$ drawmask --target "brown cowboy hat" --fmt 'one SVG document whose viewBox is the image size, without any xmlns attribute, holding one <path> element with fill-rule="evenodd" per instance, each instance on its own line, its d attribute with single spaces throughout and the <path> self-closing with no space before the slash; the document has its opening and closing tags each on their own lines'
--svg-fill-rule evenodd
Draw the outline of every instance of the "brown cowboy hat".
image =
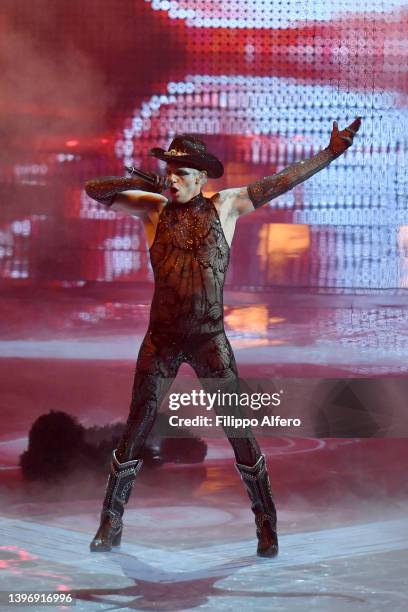
<svg viewBox="0 0 408 612">
<path fill-rule="evenodd" d="M 222 176 L 224 172 L 224 167 L 220 160 L 216 157 L 208 152 L 205 143 L 194 136 L 186 134 L 176 135 L 172 141 L 167 151 L 158 147 L 150 149 L 150 155 L 167 162 L 174 162 L 181 163 L 187 167 L 191 167 L 200 170 L 205 170 L 210 178 L 218 178 Z"/>
</svg>

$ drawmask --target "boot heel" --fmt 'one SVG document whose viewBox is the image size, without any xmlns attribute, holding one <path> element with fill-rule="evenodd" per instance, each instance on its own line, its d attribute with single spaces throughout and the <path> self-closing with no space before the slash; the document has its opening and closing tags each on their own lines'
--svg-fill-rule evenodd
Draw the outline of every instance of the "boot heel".
<svg viewBox="0 0 408 612">
<path fill-rule="evenodd" d="M 264 455 L 262 454 L 254 466 L 249 466 L 241 464 L 235 464 L 247 489 L 248 494 L 251 501 L 251 508 L 255 515 L 255 521 L 257 528 L 258 545 L 257 554 L 260 556 L 272 557 L 278 555 L 278 540 L 276 530 L 276 510 L 271 492 L 269 479 Z"/>
<path fill-rule="evenodd" d="M 112 546 L 115 547 L 119 547 L 121 544 L 122 528 L 114 537 L 112 540 Z"/>
<path fill-rule="evenodd" d="M 90 545 L 90 550 L 93 552 L 97 551 L 106 552 L 110 551 L 112 547 L 117 547 L 121 545 L 122 527 L 122 518 L 124 511 L 124 505 L 127 503 L 137 474 L 141 469 L 143 461 L 142 459 L 131 460 L 121 463 L 117 460 L 115 449 L 112 454 L 112 458 L 110 471 L 105 491 L 105 498 L 103 504 L 101 515 L 101 522 L 96 535 Z"/>
</svg>

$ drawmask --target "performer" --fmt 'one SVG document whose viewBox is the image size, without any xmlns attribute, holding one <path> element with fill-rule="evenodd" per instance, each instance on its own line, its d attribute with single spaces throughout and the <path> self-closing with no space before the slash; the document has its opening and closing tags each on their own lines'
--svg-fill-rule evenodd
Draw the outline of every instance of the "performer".
<svg viewBox="0 0 408 612">
<path fill-rule="evenodd" d="M 231 242 L 239 216 L 250 212 L 289 190 L 327 166 L 350 146 L 361 123 L 361 118 L 357 118 L 341 132 L 334 121 L 329 146 L 310 158 L 296 163 L 274 175 L 263 178 L 245 187 L 222 190 L 209 198 L 203 197 L 202 188 L 208 178 L 220 178 L 223 173 L 223 164 L 207 148 L 201 140 L 191 135 L 177 135 L 167 151 L 158 147 L 151 150 L 152 155 L 167 162 L 167 177 L 138 172 L 138 177 L 104 177 L 86 182 L 86 192 L 91 197 L 115 210 L 139 216 L 144 224 L 155 281 L 149 326 L 138 355 L 129 414 L 124 432 L 117 449 L 113 450 L 111 466 L 98 530 L 90 546 L 91 551 L 108 551 L 121 542 L 123 513 L 136 477 L 142 465 L 141 453 L 161 403 L 183 361 L 192 366 L 203 385 L 215 380 L 218 388 L 237 391 L 238 387 L 238 374 L 233 352 L 224 331 L 223 314 L 223 283 L 229 260 Z M 257 553 L 261 556 L 275 556 L 278 551 L 276 510 L 271 491 L 265 459 L 251 430 L 236 431 L 225 427 L 225 432 L 235 454 L 236 466 L 247 489 L 255 519 L 258 541 Z M 166 189 L 170 191 L 169 201 L 160 193 Z M 223 414 L 221 407 L 216 407 L 217 414 Z M 239 406 L 232 409 L 238 415 Z"/>
</svg>

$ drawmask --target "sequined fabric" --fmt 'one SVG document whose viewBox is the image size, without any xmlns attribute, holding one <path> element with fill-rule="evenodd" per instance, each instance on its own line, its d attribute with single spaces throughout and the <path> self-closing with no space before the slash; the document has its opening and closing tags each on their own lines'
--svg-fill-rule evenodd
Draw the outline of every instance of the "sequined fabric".
<svg viewBox="0 0 408 612">
<path fill-rule="evenodd" d="M 277 174 L 265 177 L 247 186 L 248 195 L 254 207 L 257 208 L 293 188 L 330 164 L 330 163 L 339 156 L 328 147 L 309 159 L 300 161 L 286 168 Z"/>
<path fill-rule="evenodd" d="M 88 196 L 102 203 L 106 206 L 111 206 L 117 193 L 129 190 L 140 190 L 152 192 L 161 193 L 163 185 L 160 181 L 160 177 L 157 176 L 157 185 L 153 186 L 139 177 L 130 176 L 130 177 L 107 176 L 94 179 L 87 181 L 85 185 L 85 190 Z M 155 175 L 151 174 L 152 178 Z"/>
<path fill-rule="evenodd" d="M 223 233 L 216 209 L 210 200 L 200 194 L 187 203 L 169 203 L 161 214 L 154 242 L 150 252 L 155 281 L 155 290 L 151 308 L 150 327 L 153 331 L 171 331 L 185 337 L 193 335 L 219 332 L 223 331 L 223 290 L 225 274 L 229 263 L 230 249 Z"/>
</svg>

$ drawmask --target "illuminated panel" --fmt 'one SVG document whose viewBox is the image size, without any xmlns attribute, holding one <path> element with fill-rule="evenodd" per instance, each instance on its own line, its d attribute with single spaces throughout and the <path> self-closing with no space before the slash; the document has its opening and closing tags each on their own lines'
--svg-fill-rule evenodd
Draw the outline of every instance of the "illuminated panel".
<svg viewBox="0 0 408 612">
<path fill-rule="evenodd" d="M 153 96 L 134 111 L 131 126 L 126 128 L 116 144 L 116 154 L 127 164 L 144 165 L 147 150 L 154 146 L 166 147 L 174 134 L 185 131 L 210 136 L 228 137 L 223 158 L 226 163 L 241 162 L 248 164 L 254 179 L 260 176 L 277 172 L 293 162 L 306 158 L 328 145 L 333 118 L 343 127 L 354 117 L 361 114 L 364 118 L 363 127 L 352 148 L 323 171 L 314 176 L 294 191 L 289 191 L 272 203 L 271 207 L 298 208 L 294 220 L 300 223 L 357 224 L 364 222 L 402 223 L 406 215 L 406 201 L 399 196 L 402 188 L 406 192 L 406 163 L 408 152 L 408 109 L 401 109 L 402 95 L 395 92 L 340 92 L 331 87 L 303 85 L 292 79 L 234 76 L 235 77 L 188 76 L 184 82 L 169 82 L 166 94 Z M 236 184 L 239 177 L 229 175 L 228 179 Z M 390 208 L 398 215 L 389 216 Z M 361 211 L 369 217 L 364 220 Z M 317 114 L 315 107 L 321 108 Z"/>
<path fill-rule="evenodd" d="M 166 11 L 170 19 L 185 20 L 188 26 L 203 28 L 260 28 L 264 29 L 284 27 L 295 27 L 298 22 L 302 20 L 326 21 L 336 18 L 346 12 L 353 12 L 357 10 L 361 13 L 380 12 L 406 6 L 406 0 L 359 0 L 357 4 L 355 0 L 343 0 L 334 3 L 323 0 L 302 2 L 295 0 L 278 1 L 274 0 L 230 0 L 222 2 L 215 1 L 211 2 L 202 0 L 144 0 L 156 11 Z"/>
<path fill-rule="evenodd" d="M 85 135 L 72 133 L 37 159 L 23 158 L 6 177 L 40 192 L 36 211 L 41 215 L 42 186 L 50 189 L 46 221 L 34 223 L 32 199 L 22 213 L 19 206 L 8 206 L 0 225 L 0 273 L 2 278 L 117 281 L 151 281 L 152 277 L 142 229 L 135 219 L 126 219 L 88 199 L 82 188 L 87 177 L 120 172 L 125 162 L 156 170 L 159 164 L 147 155 L 151 146 L 166 146 L 177 132 L 195 132 L 206 140 L 210 149 L 225 162 L 225 177 L 207 184 L 209 192 L 242 185 L 306 158 L 327 145 L 333 119 L 342 127 L 359 114 L 364 122 L 352 148 L 323 171 L 238 223 L 227 284 L 255 290 L 281 285 L 351 288 L 407 287 L 406 240 L 408 188 L 407 166 L 408 144 L 408 42 L 408 0 L 340 0 L 336 3 L 319 1 L 229 0 L 222 2 L 199 0 L 149 0 L 134 3 L 134 21 L 118 13 L 118 24 L 105 23 L 103 37 L 96 21 L 80 29 L 81 16 L 73 12 L 64 22 L 65 32 L 76 40 L 77 48 L 92 48 L 91 38 L 110 41 L 100 46 L 92 71 L 103 65 L 106 74 L 112 74 L 111 57 L 120 39 L 134 41 L 134 53 L 113 65 L 119 80 L 134 74 L 133 84 L 119 94 L 107 83 L 110 98 L 118 101 L 116 117 L 112 105 L 106 126 L 98 115 L 101 133 L 93 135 L 88 142 L 98 143 L 99 160 L 93 151 L 87 159 Z M 31 222 L 30 235 L 15 233 L 13 223 Z M 83 118 L 84 134 L 92 118 L 86 112 Z M 69 112 L 80 117 L 80 104 Z M 151 48 L 144 43 L 155 40 Z"/>
<path fill-rule="evenodd" d="M 32 218 L 16 219 L 0 229 L 0 274 L 2 278 L 17 279 L 28 279 L 30 275 L 30 240 L 32 233 L 32 227 L 38 223 L 38 217 Z"/>
</svg>

